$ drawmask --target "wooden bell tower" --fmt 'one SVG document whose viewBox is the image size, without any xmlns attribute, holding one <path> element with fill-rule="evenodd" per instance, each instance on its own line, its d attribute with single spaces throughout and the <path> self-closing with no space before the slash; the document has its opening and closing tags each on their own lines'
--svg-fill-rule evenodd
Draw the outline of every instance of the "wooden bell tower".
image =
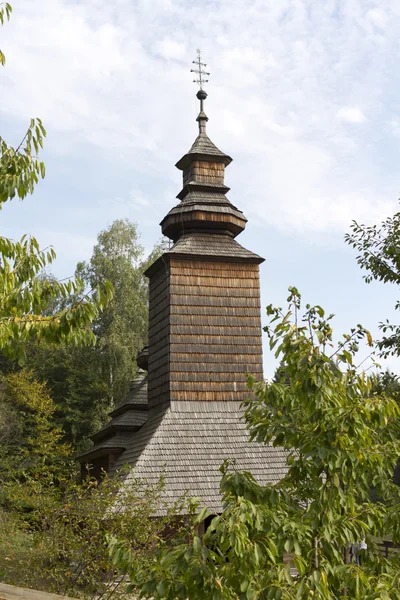
<svg viewBox="0 0 400 600">
<path fill-rule="evenodd" d="M 178 196 L 180 203 L 169 211 L 161 223 L 162 232 L 175 243 L 146 271 L 150 281 L 148 391 L 149 408 L 177 401 L 243 401 L 248 396 L 246 372 L 262 379 L 262 355 L 260 309 L 259 265 L 264 259 L 239 245 L 234 238 L 244 230 L 247 221 L 242 212 L 230 203 L 225 194 L 230 190 L 224 183 L 225 167 L 231 163 L 231 157 L 219 150 L 206 134 L 207 117 L 204 111 L 204 102 L 207 97 L 200 75 L 200 90 L 196 93 L 201 105 L 198 119 L 199 133 L 189 152 L 182 157 L 175 166 L 183 172 L 183 187 Z M 199 58 L 197 73 L 203 73 Z"/>
</svg>

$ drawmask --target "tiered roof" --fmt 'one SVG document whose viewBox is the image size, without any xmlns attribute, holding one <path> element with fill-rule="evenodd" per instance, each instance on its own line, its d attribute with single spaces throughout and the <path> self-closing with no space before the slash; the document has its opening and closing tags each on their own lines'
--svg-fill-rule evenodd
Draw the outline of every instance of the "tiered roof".
<svg viewBox="0 0 400 600">
<path fill-rule="evenodd" d="M 189 491 L 191 496 L 200 498 L 201 503 L 217 514 L 222 511 L 220 488 L 221 475 L 220 468 L 225 460 L 233 461 L 235 468 L 241 471 L 250 471 L 261 484 L 278 481 L 286 472 L 286 454 L 282 449 L 271 445 L 265 446 L 255 442 L 250 442 L 243 416 L 243 410 L 238 402 L 185 402 L 179 401 L 153 412 L 146 423 L 131 440 L 131 444 L 118 460 L 115 466 L 117 470 L 127 463 L 133 466 L 133 470 L 127 479 L 127 484 L 134 483 L 134 477 L 145 480 L 150 484 L 157 484 L 161 474 L 165 472 L 164 498 L 173 502 Z"/>
<path fill-rule="evenodd" d="M 241 211 L 231 204 L 225 194 L 230 190 L 224 183 L 224 169 L 232 162 L 232 158 L 217 148 L 206 133 L 206 125 L 208 118 L 202 109 L 197 119 L 199 126 L 199 134 L 189 151 L 177 162 L 176 167 L 183 171 L 183 188 L 177 197 L 181 200 L 180 204 L 170 210 L 161 223 L 163 234 L 169 237 L 175 242 L 182 235 L 189 232 L 193 233 L 212 232 L 225 235 L 233 238 L 241 232 L 245 227 L 247 220 Z M 200 90 L 197 95 L 201 102 L 201 107 L 207 95 L 204 90 Z"/>
<path fill-rule="evenodd" d="M 89 463 L 92 459 L 107 455 L 112 451 L 119 454 L 130 446 L 132 439 L 132 435 L 140 429 L 148 419 L 147 376 L 145 372 L 141 371 L 138 376 L 131 384 L 129 393 L 122 403 L 109 413 L 111 420 L 100 430 L 90 437 L 94 443 L 93 447 L 88 451 L 82 453 L 77 457 L 81 463 Z"/>
</svg>

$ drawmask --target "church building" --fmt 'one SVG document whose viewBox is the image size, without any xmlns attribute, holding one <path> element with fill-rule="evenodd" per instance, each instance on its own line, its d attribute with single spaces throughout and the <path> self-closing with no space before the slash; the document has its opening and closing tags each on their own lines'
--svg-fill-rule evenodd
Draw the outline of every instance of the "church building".
<svg viewBox="0 0 400 600">
<path fill-rule="evenodd" d="M 103 468 L 110 473 L 128 463 L 138 478 L 154 483 L 165 473 L 165 496 L 173 501 L 186 492 L 198 498 L 215 513 L 221 510 L 219 487 L 221 476 L 219 469 L 225 459 L 235 459 L 237 469 L 249 471 L 262 483 L 277 481 L 286 471 L 285 453 L 282 449 L 250 442 L 243 417 L 242 402 L 248 398 L 247 372 L 259 380 L 263 379 L 260 301 L 259 266 L 264 259 L 239 244 L 235 239 L 244 230 L 247 220 L 241 210 L 232 205 L 226 195 L 230 189 L 225 185 L 225 169 L 232 161 L 231 157 L 217 148 L 207 135 L 204 105 L 207 95 L 202 86 L 202 62 L 198 59 L 200 89 L 197 93 L 201 108 L 197 119 L 199 132 L 191 148 L 175 165 L 183 174 L 183 186 L 177 197 L 180 202 L 161 220 L 162 233 L 173 241 L 171 248 L 155 261 L 146 272 L 150 285 L 148 346 L 139 355 L 137 361 L 141 370 L 124 402 L 110 413 L 111 421 L 93 436 L 94 447 L 78 457 L 83 469 L 90 463 L 95 477 Z"/>
</svg>

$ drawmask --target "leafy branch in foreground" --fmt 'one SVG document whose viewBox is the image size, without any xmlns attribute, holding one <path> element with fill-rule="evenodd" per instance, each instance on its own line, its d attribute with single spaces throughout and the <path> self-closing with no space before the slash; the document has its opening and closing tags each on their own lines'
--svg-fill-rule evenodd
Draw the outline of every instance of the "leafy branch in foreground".
<svg viewBox="0 0 400 600">
<path fill-rule="evenodd" d="M 43 139 L 47 134 L 40 118 L 32 119 L 28 128 L 20 143 L 15 148 L 7 143 L 0 134 L 0 210 L 3 203 L 14 198 L 16 196 L 22 200 L 28 194 L 32 194 L 35 186 L 38 182 L 40 178 L 44 178 L 45 174 L 45 167 L 44 162 L 39 160 L 39 152 L 43 145 Z M 12 7 L 8 2 L 0 3 L 0 24 L 3 25 L 5 20 L 9 20 L 12 12 Z M 0 49 L 0 64 L 5 65 L 5 58 L 4 54 Z"/>
<path fill-rule="evenodd" d="M 4 2 L 0 4 L 0 25 L 4 24 L 4 21 L 10 19 L 12 11 L 12 7 L 11 6 L 8 2 Z M 0 48 L 0 65 L 4 66 L 6 61 L 4 53 L 3 53 Z"/>
<path fill-rule="evenodd" d="M 0 255 L 2 259 L 0 266 L 0 350 L 8 357 L 17 359 L 22 364 L 25 360 L 26 344 L 32 340 L 60 343 L 67 342 L 92 344 L 96 341 L 90 325 L 113 295 L 112 286 L 109 282 L 105 282 L 90 297 L 84 290 L 84 283 L 80 280 L 60 282 L 53 279 L 49 280 L 38 276 L 41 270 L 56 257 L 52 248 L 46 251 L 40 250 L 38 243 L 33 237 L 25 236 L 18 243 L 5 238 L 0 238 Z M 63 308 L 47 316 L 43 315 L 50 302 L 61 298 L 65 301 Z"/>
<path fill-rule="evenodd" d="M 345 241 L 359 253 L 356 259 L 361 268 L 368 272 L 364 277 L 367 284 L 374 280 L 400 285 L 400 211 L 383 221 L 379 226 L 375 225 L 369 226 L 352 221 L 351 232 L 345 235 Z M 400 354 L 400 326 L 392 324 L 387 320 L 379 324 L 384 336 L 377 344 L 382 357 Z M 397 301 L 395 308 L 400 309 L 400 301 Z"/>
<path fill-rule="evenodd" d="M 92 295 L 85 294 L 83 282 L 79 278 L 64 283 L 38 276 L 41 270 L 55 259 L 55 252 L 51 249 L 41 250 L 37 241 L 32 236 L 23 236 L 19 243 L 0 236 L 0 350 L 8 357 L 24 363 L 26 358 L 26 344 L 32 340 L 55 342 L 94 343 L 95 337 L 89 326 L 112 297 L 112 285 L 106 281 Z M 45 165 L 38 157 L 46 132 L 40 119 L 32 119 L 22 140 L 16 148 L 9 146 L 0 135 L 0 210 L 4 203 L 16 197 L 23 199 L 34 191 L 35 186 L 45 175 Z M 61 297 L 65 300 L 63 309 L 49 315 L 43 315 L 51 301 Z M 0 24 L 9 19 L 12 9 L 9 3 L 1 3 L 0 8 Z M 0 52 L 0 63 L 5 64 L 4 55 Z"/>
<path fill-rule="evenodd" d="M 45 166 L 43 161 L 39 160 L 39 152 L 43 145 L 43 138 L 47 135 L 41 120 L 37 118 L 31 120 L 30 124 L 22 140 L 16 148 L 7 144 L 4 139 L 0 136 L 0 209 L 5 201 L 13 199 L 16 196 L 22 200 L 29 194 L 33 193 L 35 185 L 39 182 L 39 178 L 44 178 L 45 174 Z"/>
<path fill-rule="evenodd" d="M 353 366 L 360 342 L 365 338 L 371 343 L 369 333 L 359 326 L 333 349 L 332 315 L 326 318 L 323 308 L 308 306 L 301 316 L 301 298 L 296 288 L 290 288 L 288 312 L 269 306 L 270 325 L 266 328 L 271 348 L 281 360 L 283 376 L 275 382 L 249 382 L 254 397 L 246 403 L 246 418 L 251 438 L 257 443 L 279 445 L 287 455 L 287 474 L 281 481 L 262 485 L 249 473 L 237 473 L 228 465 L 223 465 L 221 487 L 224 511 L 213 518 L 207 528 L 208 511 L 204 507 L 192 528 L 190 542 L 172 548 L 164 547 L 157 549 L 150 569 L 140 569 L 125 551 L 126 542 L 114 540 L 110 548 L 115 564 L 130 576 L 132 588 L 139 597 L 171 600 L 176 598 L 229 599 L 336 599 L 342 596 L 363 600 L 400 598 L 400 558 L 398 553 L 385 558 L 375 541 L 389 533 L 395 543 L 400 540 L 399 488 L 393 484 L 392 476 L 400 451 L 400 410 L 395 400 L 372 392 L 373 379 Z M 366 541 L 362 565 L 350 560 L 350 549 L 362 541 Z M 199 537 L 196 527 L 204 524 L 206 530 L 203 538 Z"/>
</svg>

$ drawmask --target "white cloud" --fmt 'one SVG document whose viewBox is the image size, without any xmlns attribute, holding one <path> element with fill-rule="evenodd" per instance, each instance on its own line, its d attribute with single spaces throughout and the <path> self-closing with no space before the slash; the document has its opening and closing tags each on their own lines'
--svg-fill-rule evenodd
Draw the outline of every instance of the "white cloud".
<svg viewBox="0 0 400 600">
<path fill-rule="evenodd" d="M 187 51 L 185 45 L 174 40 L 170 38 L 164 38 L 164 39 L 156 43 L 155 46 L 156 51 L 160 54 L 160 56 L 166 59 L 184 59 L 186 55 Z"/>
<path fill-rule="evenodd" d="M 392 119 L 386 124 L 388 125 L 391 132 L 394 137 L 400 137 L 400 119 L 396 117 Z"/>
<path fill-rule="evenodd" d="M 398 88 L 397 75 L 390 66 L 396 53 L 400 6 L 388 0 L 354 0 L 339 5 L 332 0 L 317 3 L 305 0 L 268 3 L 257 0 L 224 2 L 169 0 L 113 0 L 43 0 L 39 3 L 19 0 L 11 21 L 2 31 L 2 47 L 9 60 L 3 73 L 0 114 L 21 124 L 32 115 L 41 115 L 48 129 L 50 150 L 76 156 L 91 148 L 100 149 L 105 160 L 131 168 L 131 180 L 147 174 L 149 190 L 124 200 L 140 211 L 146 208 L 154 176 L 165 181 L 169 189 L 175 161 L 189 148 L 196 134 L 196 102 L 189 70 L 199 44 L 211 73 L 207 106 L 210 134 L 214 142 L 237 159 L 226 175 L 232 186 L 232 200 L 246 212 L 252 211 L 270 225 L 296 231 L 343 231 L 350 219 L 364 214 L 373 218 L 388 209 L 386 197 L 388 179 L 374 155 L 373 140 L 381 138 L 381 123 L 397 122 L 388 98 Z M 381 157 L 386 152 L 383 145 L 376 151 Z M 348 128 L 348 124 L 365 124 L 359 128 Z"/>
<path fill-rule="evenodd" d="M 367 11 L 366 15 L 369 20 L 378 28 L 380 29 L 384 29 L 387 23 L 387 16 L 385 12 L 379 8 L 372 8 Z"/>
<path fill-rule="evenodd" d="M 123 197 L 117 196 L 111 199 L 104 199 L 100 200 L 98 204 L 102 208 L 106 208 L 109 210 L 115 211 L 115 214 L 121 212 L 121 208 L 125 214 L 129 209 L 141 210 L 142 211 L 146 209 L 151 205 L 148 199 L 141 190 L 132 190 L 127 197 Z"/>
<path fill-rule="evenodd" d="M 339 109 L 337 114 L 338 118 L 346 122 L 354 124 L 359 124 L 365 122 L 366 118 L 363 112 L 357 107 L 343 107 Z"/>
</svg>

